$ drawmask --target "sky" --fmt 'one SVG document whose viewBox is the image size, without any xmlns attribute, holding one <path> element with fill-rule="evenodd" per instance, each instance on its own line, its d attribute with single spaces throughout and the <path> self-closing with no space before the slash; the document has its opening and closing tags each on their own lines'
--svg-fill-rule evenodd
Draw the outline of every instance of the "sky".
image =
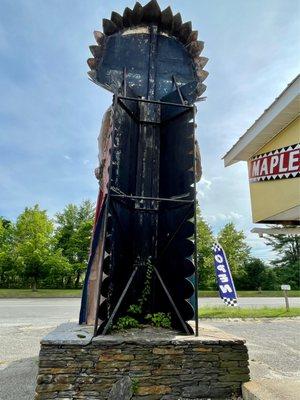
<svg viewBox="0 0 300 400">
<path fill-rule="evenodd" d="M 98 187 L 93 172 L 97 162 L 97 139 L 103 113 L 111 103 L 112 95 L 89 81 L 86 74 L 89 69 L 86 63 L 87 58 L 91 57 L 88 46 L 94 44 L 93 30 L 102 30 L 101 24 L 102 18 L 109 18 L 112 10 L 122 13 L 126 6 L 133 7 L 134 1 L 72 0 L 0 0 L 0 216 L 14 220 L 25 207 L 38 203 L 52 217 L 68 203 L 79 203 L 85 199 L 96 200 Z M 207 100 L 198 104 L 197 123 L 197 137 L 200 144 L 204 176 L 198 187 L 198 198 L 203 216 L 211 226 L 215 235 L 228 222 L 233 221 L 239 229 L 244 230 L 253 255 L 268 261 L 275 256 L 261 239 L 249 231 L 255 226 L 252 222 L 246 163 L 241 162 L 225 169 L 222 157 L 271 103 L 274 99 L 299 72 L 300 0 L 173 0 L 161 0 L 159 3 L 162 9 L 170 5 L 175 13 L 180 11 L 184 21 L 192 20 L 194 29 L 199 30 L 199 39 L 205 41 L 205 48 L 202 54 L 210 59 L 206 67 L 210 74 L 205 82 L 207 86 Z"/>
</svg>

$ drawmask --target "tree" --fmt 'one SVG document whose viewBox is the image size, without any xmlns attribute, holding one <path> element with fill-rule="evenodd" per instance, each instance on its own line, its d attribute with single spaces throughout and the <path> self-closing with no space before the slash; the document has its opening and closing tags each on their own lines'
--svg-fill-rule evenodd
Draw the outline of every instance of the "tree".
<svg viewBox="0 0 300 400">
<path fill-rule="evenodd" d="M 17 277 L 14 259 L 13 254 L 13 239 L 14 227 L 12 222 L 0 217 L 0 286 L 5 287 L 9 287 L 14 281 Z"/>
<path fill-rule="evenodd" d="M 53 247 L 53 234 L 54 228 L 52 223 L 44 210 L 40 210 L 38 204 L 31 208 L 25 208 L 24 212 L 19 215 L 16 224 L 14 239 L 16 257 L 16 261 L 19 269 L 20 275 L 27 279 L 31 280 L 31 285 L 33 290 L 36 292 L 39 280 L 47 274 L 45 266 Z"/>
<path fill-rule="evenodd" d="M 214 242 L 214 239 L 211 227 L 207 224 L 201 215 L 199 209 L 197 212 L 197 254 L 198 262 L 199 284 L 199 288 L 204 289 L 216 289 L 216 284 L 214 268 L 214 261 L 213 257 L 212 246 Z"/>
<path fill-rule="evenodd" d="M 252 257 L 244 263 L 245 265 L 243 279 L 239 280 L 240 289 L 251 290 L 257 290 L 260 288 L 264 290 L 272 290 L 276 289 L 277 285 L 277 277 L 273 269 L 267 267 L 263 261 L 258 258 Z"/>
<path fill-rule="evenodd" d="M 70 284 L 73 280 L 75 287 L 79 287 L 80 279 L 87 266 L 93 223 L 94 213 L 94 206 L 88 199 L 79 206 L 72 204 L 68 204 L 61 213 L 56 213 L 56 222 L 57 226 L 55 235 L 56 241 L 56 248 L 61 250 L 63 255 L 68 261 L 72 268 L 72 272 L 68 284 Z"/>
<path fill-rule="evenodd" d="M 264 276 L 266 269 L 266 267 L 262 260 L 253 257 L 246 261 L 244 265 L 244 275 L 242 280 L 240 280 L 240 285 L 242 289 L 249 290 L 257 290 L 262 287 L 262 281 L 264 280 Z"/>
<path fill-rule="evenodd" d="M 250 247 L 246 243 L 245 239 L 245 235 L 243 231 L 239 231 L 234 227 L 233 221 L 225 225 L 221 230 L 218 235 L 218 241 L 222 246 L 226 254 L 233 278 L 237 288 L 238 288 L 241 282 L 244 281 L 245 273 L 245 264 L 249 258 L 250 251 Z"/>
<path fill-rule="evenodd" d="M 299 264 L 299 262 L 298 261 L 297 263 L 283 266 L 278 266 L 273 269 L 273 270 L 276 275 L 278 286 L 277 288 L 279 289 L 281 284 L 289 284 L 293 290 L 299 290 L 300 288 Z"/>
<path fill-rule="evenodd" d="M 262 287 L 265 290 L 277 290 L 280 288 L 279 285 L 278 276 L 273 268 L 267 267 L 266 271 L 265 271 Z"/>
<path fill-rule="evenodd" d="M 271 263 L 275 266 L 274 271 L 277 277 L 278 285 L 283 284 L 290 284 L 293 289 L 300 289 L 300 273 L 299 275 L 300 267 L 300 237 L 296 235 L 268 235 L 265 240 L 267 245 L 272 247 L 279 257 Z"/>
<path fill-rule="evenodd" d="M 296 235 L 267 235 L 265 241 L 267 245 L 272 247 L 274 251 L 278 253 L 279 258 L 273 262 L 276 265 L 282 266 L 286 266 L 295 264 L 299 263 L 300 257 L 300 237 Z"/>
<path fill-rule="evenodd" d="M 43 282 L 44 286 L 54 288 L 52 287 L 61 288 L 65 287 L 67 282 L 69 278 L 72 274 L 72 267 L 69 262 L 67 258 L 62 255 L 61 250 L 56 250 L 47 257 L 44 262 L 44 270 L 48 272 Z"/>
</svg>

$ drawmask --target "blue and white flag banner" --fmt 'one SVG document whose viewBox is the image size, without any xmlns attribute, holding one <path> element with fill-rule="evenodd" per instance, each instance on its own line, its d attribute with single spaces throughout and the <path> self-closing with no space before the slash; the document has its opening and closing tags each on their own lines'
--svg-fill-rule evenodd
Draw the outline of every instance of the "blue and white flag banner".
<svg viewBox="0 0 300 400">
<path fill-rule="evenodd" d="M 213 248 L 212 246 L 214 257 L 214 261 L 215 271 L 217 279 L 219 289 L 219 293 L 221 298 L 227 306 L 238 306 L 237 300 L 237 296 L 234 284 L 229 265 L 227 260 L 226 255 L 222 247 L 219 243 L 214 243 Z"/>
</svg>

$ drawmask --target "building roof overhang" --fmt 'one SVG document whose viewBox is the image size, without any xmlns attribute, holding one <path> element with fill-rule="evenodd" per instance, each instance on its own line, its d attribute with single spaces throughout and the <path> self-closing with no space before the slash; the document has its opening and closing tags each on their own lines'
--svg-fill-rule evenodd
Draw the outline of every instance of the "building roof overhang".
<svg viewBox="0 0 300 400">
<path fill-rule="evenodd" d="M 274 101 L 253 124 L 239 139 L 225 155 L 223 158 L 225 167 L 229 166 L 239 161 L 247 161 L 261 148 L 295 119 L 299 115 L 300 107 L 300 73 Z"/>
<path fill-rule="evenodd" d="M 251 231 L 251 233 L 255 233 L 259 235 L 261 238 L 264 234 L 271 235 L 291 235 L 295 236 L 300 235 L 300 227 L 298 226 L 294 226 L 289 227 L 285 227 L 273 228 L 269 227 L 261 228 L 253 228 Z"/>
</svg>

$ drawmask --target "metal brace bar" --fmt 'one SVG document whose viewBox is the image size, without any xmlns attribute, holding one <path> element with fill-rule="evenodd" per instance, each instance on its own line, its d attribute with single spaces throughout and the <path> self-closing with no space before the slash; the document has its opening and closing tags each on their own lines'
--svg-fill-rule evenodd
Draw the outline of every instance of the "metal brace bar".
<svg viewBox="0 0 300 400">
<path fill-rule="evenodd" d="M 174 75 L 172 75 L 172 78 L 174 82 L 175 86 L 180 98 L 183 105 L 185 104 L 184 101 L 180 88 L 178 84 Z"/>
<path fill-rule="evenodd" d="M 152 197 L 139 196 L 127 195 L 116 194 L 112 194 L 111 196 L 117 198 L 127 198 L 131 200 L 146 200 L 161 201 L 165 201 L 178 203 L 182 203 L 189 204 L 193 203 L 193 200 L 185 200 L 168 198 Z"/>
<path fill-rule="evenodd" d="M 121 100 L 119 96 L 118 98 L 118 102 L 120 105 L 128 114 L 135 122 L 139 123 L 139 119 L 137 117 L 126 105 L 122 100 L 122 98 Z"/>
<path fill-rule="evenodd" d="M 123 195 L 126 196 L 131 196 L 133 195 L 128 195 L 120 189 L 113 186 L 112 188 L 111 186 L 111 190 L 117 194 Z M 190 196 L 190 194 L 191 193 L 187 192 L 186 193 L 179 195 L 171 197 L 170 199 L 178 200 L 186 197 Z"/>
<path fill-rule="evenodd" d="M 190 334 L 190 333 L 182 317 L 173 300 L 167 288 L 164 283 L 162 278 L 157 269 L 154 265 L 153 268 L 164 290 L 170 302 L 174 309 L 176 314 L 180 321 L 185 331 L 189 336 Z"/>
<path fill-rule="evenodd" d="M 120 297 L 106 325 L 102 333 L 104 335 L 106 334 L 113 321 L 114 318 L 129 288 L 138 269 L 138 266 L 136 266 L 131 275 Z"/>
<path fill-rule="evenodd" d="M 192 109 L 194 107 L 190 105 L 185 105 L 177 103 L 165 102 L 160 101 L 156 100 L 151 100 L 139 98 L 129 97 L 122 96 L 118 96 L 118 99 L 125 100 L 140 102 L 143 102 L 156 104 L 172 106 L 186 108 Z"/>
</svg>

